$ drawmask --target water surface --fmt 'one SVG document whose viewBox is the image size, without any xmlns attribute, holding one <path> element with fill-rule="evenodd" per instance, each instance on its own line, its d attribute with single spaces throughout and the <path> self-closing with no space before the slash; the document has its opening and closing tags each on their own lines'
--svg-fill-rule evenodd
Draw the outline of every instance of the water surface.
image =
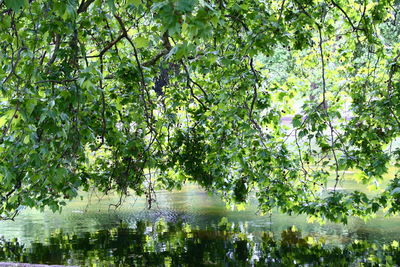
<svg viewBox="0 0 400 267">
<path fill-rule="evenodd" d="M 298 229 L 305 235 L 309 235 L 318 238 L 322 238 L 331 244 L 340 245 L 359 239 L 381 243 L 400 239 L 400 217 L 387 218 L 380 216 L 365 223 L 362 219 L 350 218 L 348 225 L 329 223 L 322 225 L 315 223 L 307 223 L 307 216 L 290 216 L 274 212 L 270 215 L 262 216 L 257 213 L 256 203 L 252 203 L 243 211 L 229 209 L 217 196 L 210 195 L 195 185 L 186 185 L 182 190 L 169 192 L 161 191 L 157 193 L 157 201 L 151 210 L 146 209 L 146 199 L 133 196 L 125 198 L 119 207 L 114 206 L 119 202 L 119 197 L 115 195 L 105 195 L 92 192 L 83 194 L 81 198 L 76 199 L 68 203 L 61 213 L 53 213 L 47 210 L 43 212 L 29 209 L 23 210 L 20 215 L 16 217 L 14 221 L 0 221 L 0 235 L 7 239 L 17 238 L 20 242 L 28 244 L 33 241 L 43 241 L 57 230 L 61 230 L 65 233 L 75 233 L 94 232 L 100 230 L 110 229 L 124 223 L 129 227 L 136 225 L 137 220 L 154 222 L 162 218 L 167 222 L 183 222 L 202 229 L 220 224 L 221 220 L 225 220 L 256 236 L 263 231 L 271 231 L 278 236 L 283 231 L 294 225 Z"/>
</svg>

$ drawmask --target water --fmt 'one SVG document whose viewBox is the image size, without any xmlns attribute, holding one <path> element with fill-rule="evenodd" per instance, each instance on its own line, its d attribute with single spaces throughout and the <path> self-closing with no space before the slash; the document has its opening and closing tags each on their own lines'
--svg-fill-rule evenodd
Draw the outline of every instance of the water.
<svg viewBox="0 0 400 267">
<path fill-rule="evenodd" d="M 9 244 L 9 250 L 18 251 L 18 246 L 30 247 L 30 251 L 21 252 L 17 258 L 13 253 L 7 257 L 0 255 L 0 260 L 7 260 L 51 263 L 55 264 L 66 263 L 82 265 L 90 265 L 95 262 L 105 263 L 98 256 L 100 249 L 110 257 L 102 257 L 108 261 L 116 260 L 114 252 L 126 249 L 118 247 L 114 241 L 120 239 L 129 238 L 128 245 L 140 243 L 144 246 L 138 251 L 125 251 L 124 259 L 117 261 L 122 264 L 146 264 L 128 260 L 129 256 L 135 258 L 151 257 L 145 261 L 147 265 L 157 258 L 155 265 L 173 265 L 171 256 L 180 258 L 174 263 L 191 264 L 181 258 L 189 259 L 188 246 L 199 245 L 207 255 L 211 255 L 209 260 L 206 256 L 201 260 L 228 264 L 239 263 L 242 259 L 249 264 L 257 264 L 257 259 L 268 260 L 261 249 L 265 243 L 264 236 L 273 237 L 277 250 L 268 254 L 278 253 L 277 264 L 283 260 L 281 253 L 286 250 L 285 244 L 292 242 L 297 247 L 312 238 L 318 244 L 323 244 L 327 248 L 338 247 L 345 257 L 350 245 L 353 250 L 354 240 L 364 240 L 368 245 L 375 244 L 379 245 L 392 244 L 393 240 L 400 240 L 400 217 L 386 218 L 378 217 L 367 222 L 354 218 L 350 219 L 348 225 L 328 223 L 323 225 L 316 223 L 307 223 L 306 216 L 288 216 L 275 212 L 270 216 L 262 216 L 257 213 L 256 205 L 250 204 L 245 211 L 230 210 L 217 196 L 210 195 L 194 185 L 188 185 L 179 191 L 168 192 L 162 191 L 157 193 L 157 202 L 151 210 L 146 209 L 145 198 L 127 197 L 119 207 L 114 206 L 120 201 L 118 196 L 97 194 L 92 192 L 70 202 L 61 213 L 43 212 L 28 209 L 23 211 L 14 221 L 0 221 L 0 234 L 5 240 L 18 239 L 18 245 L 14 242 Z M 59 255 L 54 259 L 44 253 L 49 250 L 48 245 L 52 243 L 53 252 L 62 247 L 82 248 L 78 252 L 72 249 L 67 251 L 59 251 Z M 237 246 L 246 246 L 247 252 L 237 252 Z M 219 250 L 219 254 L 212 257 L 215 245 Z M 156 231 L 161 223 L 165 229 L 162 232 Z M 358 258 L 343 258 L 357 262 Z M 188 232 L 192 233 L 192 238 L 182 238 L 188 236 Z M 328 257 L 330 252 L 324 251 L 324 257 Z M 43 255 L 40 260 L 32 255 Z M 98 244 L 100 238 L 105 244 Z M 85 249 L 92 256 L 85 255 Z M 78 245 L 80 241 L 88 245 Z M 161 248 L 168 244 L 169 248 Z M 364 250 L 363 255 L 369 255 Z M 357 255 L 352 252 L 348 255 Z M 221 234 L 221 226 L 224 230 Z M 303 255 L 303 249 L 299 253 Z M 319 250 L 314 248 L 314 252 Z"/>
</svg>

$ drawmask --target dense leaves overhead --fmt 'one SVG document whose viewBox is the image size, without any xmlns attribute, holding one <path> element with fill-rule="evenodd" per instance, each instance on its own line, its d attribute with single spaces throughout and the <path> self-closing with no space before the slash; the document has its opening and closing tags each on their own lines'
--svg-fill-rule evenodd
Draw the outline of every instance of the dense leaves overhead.
<svg viewBox="0 0 400 267">
<path fill-rule="evenodd" d="M 13 217 L 23 206 L 58 209 L 79 190 L 93 186 L 106 193 L 113 189 L 123 194 L 133 193 L 146 195 L 150 207 L 155 197 L 154 190 L 158 188 L 179 188 L 185 181 L 194 181 L 232 203 L 244 203 L 251 192 L 255 192 L 263 212 L 277 206 L 286 213 L 306 213 L 316 217 L 345 222 L 348 215 L 366 216 L 385 206 L 390 214 L 399 211 L 400 183 L 394 176 L 389 185 L 372 197 L 364 193 L 338 190 L 345 170 L 355 170 L 365 185 L 378 183 L 391 164 L 397 164 L 400 150 L 396 144 L 400 129 L 400 93 L 398 80 L 399 34 L 397 1 L 345 0 L 230 1 L 182 0 L 152 1 L 128 0 L 0 1 L 0 88 L 1 96 L 0 125 L 2 132 L 0 151 L 0 214 L 5 218 Z M 292 117 L 292 124 L 283 123 Z"/>
</svg>

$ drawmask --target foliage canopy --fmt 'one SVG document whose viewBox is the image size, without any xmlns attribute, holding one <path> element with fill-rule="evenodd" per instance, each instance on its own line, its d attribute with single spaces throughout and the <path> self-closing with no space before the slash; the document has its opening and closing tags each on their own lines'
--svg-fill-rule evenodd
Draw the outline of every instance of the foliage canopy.
<svg viewBox="0 0 400 267">
<path fill-rule="evenodd" d="M 361 192 L 339 190 L 343 172 L 356 169 L 361 182 L 366 186 L 379 183 L 391 164 L 399 164 L 400 149 L 395 145 L 400 131 L 399 44 L 398 1 L 384 0 L 272 0 L 262 1 L 206 0 L 124 1 L 106 0 L 2 0 L 0 4 L 0 91 L 1 95 L 0 124 L 2 131 L 0 150 L 0 213 L 3 218 L 11 218 L 24 206 L 57 210 L 80 189 L 88 190 L 92 186 L 103 192 L 115 190 L 123 194 L 130 192 L 147 196 L 150 207 L 157 188 L 171 189 L 178 188 L 187 181 L 193 181 L 233 203 L 245 202 L 251 192 L 255 192 L 262 212 L 277 207 L 286 213 L 303 213 L 345 223 L 348 216 L 365 216 L 385 207 L 389 215 L 400 210 L 400 180 L 393 176 L 387 187 L 370 197 Z M 286 117 L 294 117 L 290 126 L 282 122 Z"/>
</svg>

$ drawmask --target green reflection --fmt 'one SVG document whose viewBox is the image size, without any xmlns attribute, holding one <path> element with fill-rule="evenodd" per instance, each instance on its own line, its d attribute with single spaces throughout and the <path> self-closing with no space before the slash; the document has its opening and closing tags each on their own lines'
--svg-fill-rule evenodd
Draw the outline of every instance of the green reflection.
<svg viewBox="0 0 400 267">
<path fill-rule="evenodd" d="M 257 208 L 254 203 L 250 204 L 246 210 L 240 211 L 227 209 L 225 205 L 218 197 L 210 195 L 193 185 L 188 185 L 180 191 L 167 192 L 163 191 L 157 193 L 157 201 L 152 210 L 146 210 L 145 198 L 128 197 L 118 209 L 109 205 L 117 203 L 119 199 L 119 195 L 93 196 L 89 202 L 89 195 L 83 195 L 83 199 L 76 199 L 70 202 L 61 213 L 53 213 L 49 211 L 41 212 L 34 210 L 26 209 L 13 221 L 0 221 L 0 236 L 4 235 L 6 239 L 17 238 L 22 243 L 30 243 L 36 240 L 43 242 L 44 238 L 60 228 L 66 233 L 73 233 L 94 232 L 98 230 L 116 228 L 123 221 L 128 223 L 131 228 L 138 220 L 156 222 L 160 217 L 169 222 L 183 221 L 193 226 L 198 226 L 203 229 L 216 224 L 224 217 L 236 225 L 242 225 L 246 230 L 258 236 L 261 231 L 270 230 L 277 236 L 284 230 L 293 225 L 297 226 L 303 233 L 328 240 L 330 244 L 347 244 L 355 239 L 363 239 L 373 242 L 383 243 L 396 239 L 400 239 L 400 217 L 385 218 L 380 216 L 367 222 L 354 218 L 350 219 L 348 225 L 329 223 L 322 225 L 315 223 L 307 223 L 306 216 L 289 216 L 274 211 L 271 218 L 267 215 L 262 217 L 257 212 Z"/>
<path fill-rule="evenodd" d="M 265 231 L 256 236 L 223 219 L 218 225 L 203 230 L 185 223 L 172 223 L 161 220 L 156 222 L 139 221 L 132 227 L 122 224 L 115 228 L 88 233 L 66 234 L 60 231 L 53 233 L 45 243 L 33 242 L 27 249 L 16 240 L 8 241 L 0 238 L 0 260 L 4 261 L 89 266 L 97 265 L 104 266 L 110 265 L 125 266 L 237 266 L 286 266 L 309 265 L 315 266 L 326 265 L 346 266 L 355 265 L 371 266 L 378 265 L 392 266 L 400 263 L 400 253 L 399 244 L 396 240 L 387 244 L 377 244 L 366 241 L 356 240 L 342 247 L 327 245 L 324 241 L 308 236 L 302 236 L 301 232 L 293 226 L 281 232 L 280 236 L 276 236 L 271 232 Z"/>
</svg>

